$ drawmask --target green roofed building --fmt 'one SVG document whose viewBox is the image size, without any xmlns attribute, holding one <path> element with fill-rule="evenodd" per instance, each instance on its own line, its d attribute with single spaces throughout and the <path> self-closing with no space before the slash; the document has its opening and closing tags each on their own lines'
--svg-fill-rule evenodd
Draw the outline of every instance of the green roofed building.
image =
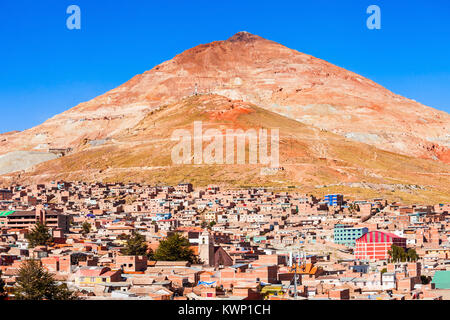
<svg viewBox="0 0 450 320">
<path fill-rule="evenodd" d="M 0 211 L 0 226 L 5 226 L 6 224 L 6 217 L 14 213 L 16 211 Z"/>
<path fill-rule="evenodd" d="M 435 286 L 436 289 L 450 289 L 450 271 L 436 271 L 434 276 L 432 280 L 432 282 Z"/>
<path fill-rule="evenodd" d="M 18 229 L 27 229 L 31 228 L 38 222 L 45 223 L 48 227 L 52 228 L 63 229 L 66 233 L 69 229 L 69 216 L 65 214 L 48 210 L 41 206 L 33 211 L 0 211 L 0 226 L 2 227 Z"/>
<path fill-rule="evenodd" d="M 8 216 L 16 211 L 0 211 L 0 217 L 4 217 Z"/>
</svg>

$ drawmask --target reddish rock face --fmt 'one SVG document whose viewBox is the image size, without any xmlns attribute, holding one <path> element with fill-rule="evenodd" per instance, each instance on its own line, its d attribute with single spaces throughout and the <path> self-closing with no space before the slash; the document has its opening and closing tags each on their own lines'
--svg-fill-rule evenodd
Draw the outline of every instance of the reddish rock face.
<svg viewBox="0 0 450 320">
<path fill-rule="evenodd" d="M 382 149 L 412 156 L 442 160 L 449 164 L 450 128 L 450 115 L 397 95 L 370 80 L 324 61 L 288 48 L 282 45 L 245 32 L 241 32 L 226 40 L 200 45 L 188 50 L 142 74 L 136 76 L 121 86 L 52 118 L 39 126 L 23 132 L 0 136 L 0 154 L 16 150 L 37 150 L 52 147 L 73 147 L 75 151 L 85 146 L 86 141 L 111 138 L 134 127 L 152 110 L 177 101 L 194 93 L 212 93 L 236 100 L 242 100 L 308 124 L 345 136 L 350 139 L 370 144 Z"/>
</svg>

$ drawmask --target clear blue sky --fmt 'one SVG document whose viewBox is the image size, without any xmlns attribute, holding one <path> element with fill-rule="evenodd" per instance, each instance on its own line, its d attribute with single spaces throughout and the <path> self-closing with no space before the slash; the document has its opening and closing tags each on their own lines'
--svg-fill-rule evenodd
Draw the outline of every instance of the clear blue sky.
<svg viewBox="0 0 450 320">
<path fill-rule="evenodd" d="M 237 32 L 245 30 L 325 60 L 374 80 L 394 92 L 450 113 L 450 0 L 369 0 L 264 1 L 236 0 L 219 1 L 213 0 L 198 1 L 106 0 L 0 0 L 0 132 L 28 129 L 57 114 L 120 85 L 135 75 L 143 72 L 185 50 L 199 44 L 228 38 Z M 382 15 L 382 30 L 370 30 L 366 28 L 366 8 L 372 4 L 380 5 Z M 66 8 L 73 3 L 81 7 L 82 30 L 71 30 L 66 29 Z"/>
</svg>

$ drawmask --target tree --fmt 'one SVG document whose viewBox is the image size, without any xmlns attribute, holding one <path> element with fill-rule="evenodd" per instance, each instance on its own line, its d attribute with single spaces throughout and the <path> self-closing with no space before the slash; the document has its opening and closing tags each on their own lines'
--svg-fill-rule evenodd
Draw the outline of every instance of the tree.
<svg viewBox="0 0 450 320">
<path fill-rule="evenodd" d="M 91 229 L 91 224 L 86 221 L 84 223 L 83 221 L 82 228 L 82 232 L 84 235 L 90 233 Z"/>
<path fill-rule="evenodd" d="M 416 249 L 409 248 L 411 249 L 408 249 L 407 253 L 408 261 L 414 262 L 418 260 L 419 258 L 415 250 Z"/>
<path fill-rule="evenodd" d="M 388 253 L 392 262 L 405 262 L 409 260 L 409 258 L 407 254 L 403 248 L 395 245 L 392 245 L 391 248 L 392 249 L 388 251 Z"/>
<path fill-rule="evenodd" d="M 19 270 L 14 290 L 13 290 L 15 299 L 20 300 L 76 300 L 77 298 L 74 292 L 70 291 L 65 284 L 58 285 L 53 277 L 53 275 L 48 272 L 35 260 L 25 260 Z"/>
<path fill-rule="evenodd" d="M 415 250 L 411 248 L 406 251 L 401 247 L 396 246 L 392 244 L 391 250 L 388 251 L 388 253 L 392 262 L 404 262 L 409 261 L 414 262 L 418 260 L 419 258 Z"/>
<path fill-rule="evenodd" d="M 167 239 L 160 242 L 159 246 L 154 255 L 155 260 L 160 261 L 189 261 L 190 263 L 194 263 L 198 261 L 197 257 L 194 253 L 190 247 L 189 240 L 178 233 L 175 233 L 167 238 Z"/>
<path fill-rule="evenodd" d="M 155 260 L 154 255 L 154 251 L 150 248 L 147 253 L 147 257 L 149 261 L 153 261 Z"/>
<path fill-rule="evenodd" d="M 215 221 L 211 221 L 209 225 L 210 228 L 214 227 L 216 224 L 216 222 Z"/>
<path fill-rule="evenodd" d="M 51 234 L 50 236 L 49 230 L 45 225 L 39 222 L 38 222 L 30 232 L 25 236 L 28 241 L 31 248 L 33 248 L 37 246 L 41 246 L 50 244 L 53 240 Z"/>
<path fill-rule="evenodd" d="M 145 237 L 139 233 L 138 232 L 134 232 L 131 237 L 128 237 L 127 242 L 125 247 L 121 250 L 122 254 L 130 256 L 140 256 L 147 255 L 148 246 L 147 245 L 145 241 Z"/>
<path fill-rule="evenodd" d="M 425 285 L 430 283 L 432 279 L 430 276 L 421 275 L 421 283 Z"/>
</svg>

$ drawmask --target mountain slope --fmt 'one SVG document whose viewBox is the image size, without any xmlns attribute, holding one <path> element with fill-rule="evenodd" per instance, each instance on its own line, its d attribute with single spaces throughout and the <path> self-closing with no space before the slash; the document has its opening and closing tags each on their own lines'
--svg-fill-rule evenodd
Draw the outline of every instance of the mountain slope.
<svg viewBox="0 0 450 320">
<path fill-rule="evenodd" d="M 429 202 L 449 201 L 450 115 L 397 95 L 370 80 L 324 61 L 288 48 L 282 45 L 245 32 L 240 32 L 227 40 L 201 45 L 188 50 L 142 74 L 136 76 L 119 87 L 54 117 L 42 124 L 28 130 L 0 135 L 0 156 L 5 155 L 2 159 L 10 159 L 20 153 L 24 159 L 13 166 L 0 162 L 5 181 L 36 181 L 60 179 L 80 179 L 92 181 L 142 181 L 154 183 L 176 183 L 185 180 L 201 185 L 212 182 L 235 186 L 246 185 L 301 186 L 302 190 L 333 190 L 337 188 L 355 196 L 385 196 L 396 200 Z M 285 170 L 268 171 L 260 165 L 173 165 L 170 156 L 175 143 L 169 139 L 174 129 L 192 129 L 193 122 L 199 120 L 219 130 L 234 129 L 280 128 L 280 164 Z M 61 158 L 52 160 L 51 148 L 71 148 L 71 153 Z M 35 152 L 40 152 L 39 160 L 34 156 Z"/>
<path fill-rule="evenodd" d="M 219 95 L 200 95 L 186 98 L 147 115 L 133 128 L 98 146 L 85 145 L 73 154 L 38 165 L 33 171 L 21 174 L 21 179 L 32 182 L 59 179 L 95 181 L 134 181 L 152 183 L 174 184 L 184 181 L 190 181 L 197 185 L 205 185 L 213 183 L 229 186 L 261 185 L 266 186 L 299 186 L 304 190 L 319 192 L 328 188 L 317 186 L 341 184 L 347 193 L 356 197 L 380 196 L 403 201 L 418 201 L 425 202 L 450 201 L 448 165 L 441 162 L 414 158 L 384 151 L 363 143 L 353 141 L 340 136 L 296 121 L 258 107 L 250 103 L 232 100 Z M 261 164 L 249 165 L 247 160 L 245 165 L 193 165 L 173 165 L 171 158 L 171 152 L 177 142 L 170 139 L 175 129 L 185 129 L 193 133 L 193 121 L 202 121 L 203 129 L 215 128 L 224 133 L 226 129 L 268 129 L 279 128 L 280 140 L 280 165 L 284 170 L 272 172 Z"/>
<path fill-rule="evenodd" d="M 121 86 L 52 118 L 36 128 L 13 134 L 0 141 L 0 154 L 18 150 L 38 150 L 50 147 L 70 147 L 76 149 L 86 140 L 99 140 L 112 137 L 131 128 L 141 121 L 149 111 L 177 101 L 193 94 L 196 90 L 200 93 L 212 93 L 246 101 L 304 123 L 329 130 L 353 140 L 364 142 L 385 150 L 417 157 L 439 160 L 450 163 L 450 115 L 397 95 L 370 80 L 324 61 L 288 48 L 282 45 L 245 32 L 240 32 L 227 40 L 201 45 L 188 50 L 142 74 L 136 76 Z"/>
</svg>

